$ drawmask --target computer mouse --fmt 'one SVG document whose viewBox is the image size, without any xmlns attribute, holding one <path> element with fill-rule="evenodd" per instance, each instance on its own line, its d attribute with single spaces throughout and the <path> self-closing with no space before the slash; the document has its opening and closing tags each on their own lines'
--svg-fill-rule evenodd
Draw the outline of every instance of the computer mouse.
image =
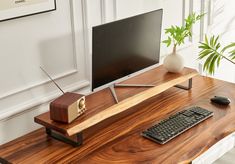
<svg viewBox="0 0 235 164">
<path fill-rule="evenodd" d="M 211 101 L 211 102 L 221 105 L 229 105 L 231 101 L 229 98 L 220 96 L 216 96 L 210 99 Z"/>
</svg>

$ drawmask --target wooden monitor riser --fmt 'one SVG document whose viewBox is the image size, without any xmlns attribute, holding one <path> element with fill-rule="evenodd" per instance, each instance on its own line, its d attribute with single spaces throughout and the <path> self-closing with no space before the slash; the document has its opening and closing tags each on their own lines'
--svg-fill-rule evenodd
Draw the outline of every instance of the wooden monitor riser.
<svg viewBox="0 0 235 164">
<path fill-rule="evenodd" d="M 84 115 L 76 119 L 73 123 L 68 125 L 55 122 L 49 119 L 49 112 L 35 117 L 35 122 L 39 123 L 47 128 L 54 130 L 64 135 L 68 136 L 72 136 L 92 127 L 93 126 L 102 122 L 110 118 L 118 117 L 125 112 L 128 113 L 128 110 L 135 106 L 139 104 L 176 85 L 186 81 L 197 75 L 198 75 L 197 71 L 187 68 L 184 69 L 181 74 L 169 73 L 161 66 L 156 68 L 124 82 L 123 83 L 141 83 L 145 82 L 145 84 L 154 84 L 157 86 L 150 88 L 143 88 L 135 94 L 135 90 L 139 90 L 136 88 L 116 88 L 118 94 L 119 89 L 119 97 L 121 97 L 121 101 L 117 104 L 113 102 L 108 105 L 106 103 L 105 97 L 106 96 L 102 97 L 103 91 L 105 94 L 105 90 L 92 94 L 86 97 L 86 101 L 87 111 Z M 90 106 L 95 106 L 94 102 L 95 103 L 99 104 L 99 101 L 102 102 L 100 106 L 92 107 Z M 89 97 L 91 99 L 96 99 L 96 101 L 89 101 Z M 108 98 L 112 98 L 111 94 Z M 131 91 L 128 95 L 125 94 Z M 90 114 L 89 111 L 93 111 Z M 123 95 L 120 93 L 123 92 Z"/>
<path fill-rule="evenodd" d="M 67 130 L 67 135 L 71 136 L 72 135 L 76 134 L 96 124 L 108 118 L 119 114 L 124 111 L 129 109 L 134 106 L 158 94 L 180 83 L 184 82 L 197 75 L 196 71 L 192 73 L 188 74 L 178 78 L 165 83 L 159 85 L 155 87 L 149 89 L 131 97 L 124 100 L 104 110 L 88 119 L 81 123 Z"/>
</svg>

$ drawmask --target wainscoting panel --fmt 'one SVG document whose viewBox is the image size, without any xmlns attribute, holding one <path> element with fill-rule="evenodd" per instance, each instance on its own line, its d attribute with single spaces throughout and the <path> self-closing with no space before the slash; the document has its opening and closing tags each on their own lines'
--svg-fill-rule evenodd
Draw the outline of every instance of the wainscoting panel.
<svg viewBox="0 0 235 164">
<path fill-rule="evenodd" d="M 34 116 L 42 113 L 48 111 L 49 102 L 62 94 L 49 79 L 39 68 L 41 65 L 51 75 L 64 91 L 76 91 L 85 93 L 89 92 L 89 86 L 90 84 L 88 71 L 89 65 L 86 53 L 86 22 L 84 12 L 85 7 L 81 0 L 66 1 L 62 0 L 57 0 L 57 10 L 55 11 L 3 22 L 1 22 L 0 30 L 1 34 L 0 40 L 1 46 L 0 59 L 0 72 L 1 76 L 0 89 L 0 144 L 2 144 L 27 133 L 40 127 L 33 122 Z"/>
<path fill-rule="evenodd" d="M 58 0 L 57 5 L 57 10 L 43 15 L 37 15 L 9 21 L 5 22 L 1 22 L 0 30 L 2 35 L 0 39 L 1 47 L 1 56 L 5 59 L 0 61 L 1 68 L 0 103 L 0 120 L 5 118 L 5 116 L 9 116 L 28 109 L 28 108 L 52 99 L 46 99 L 43 97 L 50 97 L 49 95 L 59 96 L 61 94 L 58 90 L 45 74 L 38 68 L 41 66 L 52 76 L 65 91 L 70 90 L 76 90 L 85 86 L 79 84 L 86 81 L 86 86 L 90 84 L 86 79 L 85 71 L 86 69 L 84 64 L 85 60 L 85 56 L 76 51 L 77 46 L 74 37 L 73 20 L 71 5 L 69 1 Z"/>
</svg>

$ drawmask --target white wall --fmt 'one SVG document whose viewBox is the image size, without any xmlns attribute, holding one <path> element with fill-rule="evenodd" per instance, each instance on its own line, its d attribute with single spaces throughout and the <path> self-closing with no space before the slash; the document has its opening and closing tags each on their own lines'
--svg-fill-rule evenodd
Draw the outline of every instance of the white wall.
<svg viewBox="0 0 235 164">
<path fill-rule="evenodd" d="M 52 84 L 39 68 L 41 64 L 57 81 L 63 89 L 67 91 L 77 90 L 88 86 L 91 74 L 90 72 L 91 50 L 91 30 L 93 26 L 142 13 L 162 8 L 164 9 L 163 24 L 163 29 L 173 24 L 180 25 L 185 17 L 194 10 L 201 10 L 201 1 L 195 0 L 134 0 L 72 0 L 68 1 L 62 0 L 57 0 L 57 10 L 52 12 L 42 14 L 3 22 L 0 22 L 0 58 L 0 73 L 1 77 L 0 90 L 0 144 L 11 140 L 40 127 L 33 122 L 33 117 L 48 110 L 48 102 L 62 93 Z M 186 66 L 197 67 L 198 63 L 193 60 L 196 57 L 192 43 L 198 41 L 201 31 L 200 32 L 201 23 L 195 29 L 195 34 L 192 41 L 188 40 L 187 45 L 180 48 L 180 52 L 185 58 Z M 167 48 L 163 44 L 161 47 L 161 57 L 165 55 L 171 51 L 171 48 Z M 86 88 L 78 91 L 80 92 L 87 92 Z M 162 39 L 165 38 L 163 31 L 162 32 Z"/>
<path fill-rule="evenodd" d="M 48 106 L 47 102 L 60 95 L 60 91 L 51 83 L 46 75 L 40 70 L 39 66 L 43 66 L 65 91 L 73 91 L 88 86 L 89 82 L 87 79 L 85 70 L 86 62 L 85 55 L 83 51 L 83 37 L 76 38 L 77 35 L 83 36 L 83 32 L 81 29 L 84 20 L 80 20 L 81 12 L 76 12 L 76 16 L 73 18 L 73 10 L 71 1 L 57 0 L 57 10 L 55 11 L 3 22 L 0 22 L 0 73 L 1 77 L 0 84 L 0 144 L 10 140 L 16 137 L 24 134 L 36 128 L 36 124 L 33 123 L 33 117 L 48 110 Z M 77 11 L 80 11 L 81 4 L 77 4 Z M 73 26 L 76 21 L 77 26 Z"/>
</svg>

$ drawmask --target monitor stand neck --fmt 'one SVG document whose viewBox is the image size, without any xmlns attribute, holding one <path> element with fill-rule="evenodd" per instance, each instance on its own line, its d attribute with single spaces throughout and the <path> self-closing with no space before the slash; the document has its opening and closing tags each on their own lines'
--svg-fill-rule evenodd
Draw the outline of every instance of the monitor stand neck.
<svg viewBox="0 0 235 164">
<path fill-rule="evenodd" d="M 112 84 L 113 85 L 109 86 L 110 92 L 111 90 L 112 95 L 115 100 L 116 104 L 119 102 L 117 96 L 114 86 L 116 85 Z"/>
<path fill-rule="evenodd" d="M 113 85 L 109 86 L 110 92 L 111 90 L 112 95 L 115 100 L 116 103 L 119 103 L 115 89 L 115 87 L 155 87 L 155 85 L 147 84 L 111 84 Z"/>
</svg>

